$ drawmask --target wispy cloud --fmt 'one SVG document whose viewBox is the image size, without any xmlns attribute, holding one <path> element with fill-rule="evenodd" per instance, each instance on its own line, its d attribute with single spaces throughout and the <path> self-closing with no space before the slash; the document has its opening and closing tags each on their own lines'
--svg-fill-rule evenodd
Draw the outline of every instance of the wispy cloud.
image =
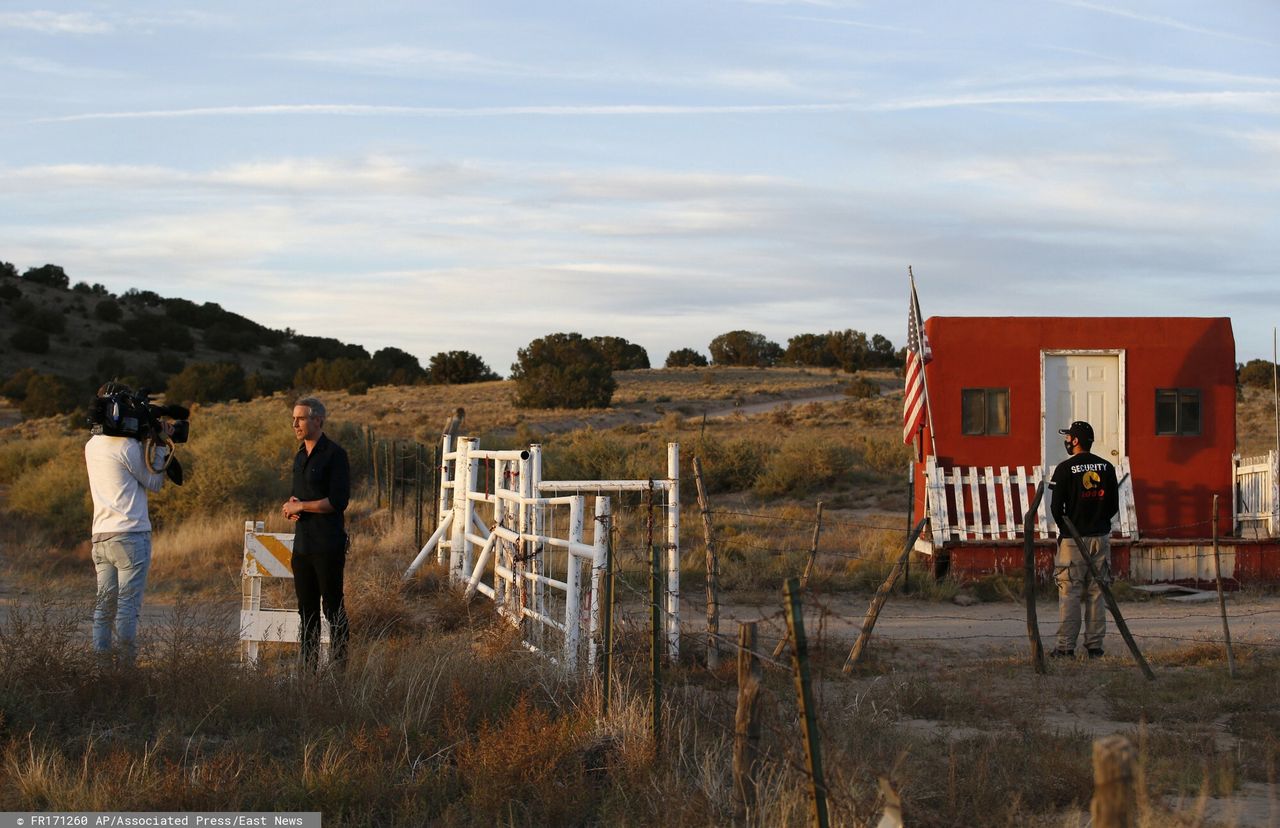
<svg viewBox="0 0 1280 828">
<path fill-rule="evenodd" d="M 531 72 L 531 67 L 522 67 L 508 62 L 495 60 L 475 53 L 442 49 L 433 49 L 396 44 L 372 47 L 352 47 L 318 50 L 300 50 L 266 56 L 283 60 L 336 67 L 381 74 L 415 74 L 427 71 L 458 73 L 512 75 Z"/>
<path fill-rule="evenodd" d="M 668 116 L 735 114 L 768 114 L 846 111 L 858 107 L 850 103 L 833 102 L 804 104 L 718 105 L 609 104 L 591 105 L 542 105 L 455 107 L 432 107 L 389 105 L 340 104 L 295 104 L 200 107 L 194 108 L 87 113 L 37 119 L 41 123 L 50 123 L 103 120 L 154 119 L 203 117 L 297 115 L 460 117 L 545 116 Z"/>
<path fill-rule="evenodd" d="M 1184 91 L 1159 91 L 1117 88 L 1054 89 L 1031 89 L 946 96 L 907 98 L 874 104 L 866 108 L 873 110 L 889 111 L 1002 106 L 1087 104 L 1109 105 L 1135 105 L 1144 107 L 1226 109 L 1272 114 L 1280 113 L 1280 91 L 1243 91 L 1233 90 L 1194 92 Z"/>
<path fill-rule="evenodd" d="M 54 77 L 88 79 L 118 79 L 128 77 L 127 73 L 95 67 L 73 65 L 50 59 L 21 54 L 11 54 L 0 58 L 0 65 L 6 65 L 23 72 Z"/>
<path fill-rule="evenodd" d="M 870 23 L 856 20 L 805 15 L 786 15 L 786 19 L 804 22 L 812 22 L 877 31 L 900 33 L 918 35 L 925 34 L 922 30 L 912 28 Z"/>
<path fill-rule="evenodd" d="M 453 118 L 540 117 L 609 117 L 763 115 L 847 112 L 876 112 L 998 106 L 1090 104 L 1125 104 L 1149 107 L 1227 109 L 1275 114 L 1280 112 L 1280 91 L 1157 91 L 1136 89 L 1087 87 L 1075 89 L 1050 88 L 880 100 L 744 105 L 616 104 L 453 107 L 347 104 L 299 104 L 253 105 L 84 113 L 36 119 L 35 123 L 58 123 L 96 121 L 265 116 L 330 116 L 353 117 L 388 116 Z"/>
<path fill-rule="evenodd" d="M 14 29 L 32 31 L 49 34 L 71 34 L 80 35 L 109 33 L 115 28 L 111 23 L 95 15 L 80 12 L 64 13 L 43 10 L 20 12 L 0 12 L 0 29 Z"/>
<path fill-rule="evenodd" d="M 1054 0 L 1060 4 L 1094 11 L 1113 16 L 1139 21 L 1180 31 L 1272 46 L 1277 45 L 1272 41 L 1196 25 L 1165 16 L 1139 13 L 1131 10 L 1083 0 Z M 1206 4 L 1201 8 L 1213 8 Z"/>
</svg>

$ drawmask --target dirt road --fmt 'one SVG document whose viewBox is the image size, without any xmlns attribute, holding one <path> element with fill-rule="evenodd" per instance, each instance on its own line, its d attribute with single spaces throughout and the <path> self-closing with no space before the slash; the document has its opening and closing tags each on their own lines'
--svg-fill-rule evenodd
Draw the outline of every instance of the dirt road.
<svg viewBox="0 0 1280 828">
<path fill-rule="evenodd" d="M 949 603 L 933 603 L 895 595 L 887 602 L 875 626 L 872 639 L 903 645 L 929 647 L 940 659 L 1025 654 L 1029 649 L 1024 606 L 1011 602 L 983 603 L 965 607 Z M 1121 603 L 1121 612 L 1142 651 L 1156 652 L 1181 647 L 1202 641 L 1221 641 L 1223 632 L 1217 601 L 1185 605 L 1165 598 Z M 1228 618 L 1233 642 L 1280 647 L 1280 597 L 1247 593 L 1230 595 L 1227 604 Z M 856 637 L 870 602 L 870 596 L 818 595 L 806 609 L 806 628 L 812 638 L 819 630 L 829 638 L 851 644 Z M 726 632 L 742 621 L 759 621 L 761 636 L 776 640 L 784 631 L 780 602 L 749 604 L 729 604 L 721 608 L 721 629 Z M 1052 648 L 1058 624 L 1056 601 L 1041 601 L 1036 605 L 1040 634 L 1046 648 Z M 1123 657 L 1127 651 L 1113 621 L 1108 618 L 1107 654 Z M 685 601 L 684 625 L 695 629 L 700 623 L 704 610 Z"/>
</svg>

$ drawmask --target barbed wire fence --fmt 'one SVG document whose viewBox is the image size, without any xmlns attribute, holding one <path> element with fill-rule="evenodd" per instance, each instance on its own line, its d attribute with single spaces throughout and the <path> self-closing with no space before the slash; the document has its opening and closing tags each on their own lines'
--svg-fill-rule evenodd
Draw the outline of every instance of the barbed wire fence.
<svg viewBox="0 0 1280 828">
<path fill-rule="evenodd" d="M 756 776 L 767 766 L 797 775 L 812 789 L 812 824 L 828 825 L 831 812 L 854 824 L 863 824 L 896 802 L 896 794 L 886 779 L 877 794 L 859 797 L 851 793 L 857 786 L 831 785 L 824 777 L 820 750 L 826 682 L 809 680 L 809 649 L 798 652 L 786 622 L 789 614 L 817 621 L 818 675 L 832 673 L 832 623 L 860 628 L 845 601 L 813 579 L 817 557 L 855 567 L 875 563 L 889 570 L 880 589 L 886 599 L 903 573 L 902 560 L 911 554 L 911 536 L 895 568 L 881 551 L 819 544 L 823 531 L 872 532 L 902 538 L 903 525 L 825 515 L 820 503 L 813 519 L 736 508 L 711 508 L 704 496 L 698 507 L 706 525 L 707 630 L 694 633 L 701 604 L 687 593 L 678 598 L 683 625 L 681 662 L 697 671 L 719 692 L 703 694 L 710 702 L 700 719 L 734 743 L 732 796 L 735 815 L 749 814 L 754 804 Z M 662 655 L 656 645 L 643 652 L 646 632 L 655 643 L 662 634 L 659 624 L 645 620 L 644 610 L 658 610 L 666 597 L 636 580 L 643 549 L 653 547 L 651 534 L 617 544 L 623 552 L 611 561 L 616 639 L 608 646 L 620 660 L 635 664 L 648 655 L 656 675 Z M 790 565 L 803 564 L 803 575 L 788 579 L 786 599 L 752 614 L 735 605 L 738 636 L 720 632 L 717 556 L 770 557 Z M 905 644 L 944 644 L 984 640 L 999 645 L 1028 640 L 1026 632 L 907 634 L 895 630 L 890 640 Z M 912 611 L 922 601 L 898 602 L 885 617 L 912 625 L 975 621 L 973 614 Z M 1223 643 L 1213 635 L 1137 631 L 1132 637 L 1143 644 L 1201 645 Z M 643 502 L 616 509 L 614 532 L 634 534 L 653 504 Z M 1182 614 L 1128 613 L 1128 621 L 1217 620 L 1213 615 L 1188 609 Z M 754 674 L 758 668 L 793 679 L 798 691 L 794 700 Z M 772 526 L 771 532 L 717 534 L 716 524 L 727 520 Z M 1148 537 L 1198 527 L 1215 528 L 1216 503 L 1213 517 L 1145 530 Z M 662 684 L 651 684 L 655 747 L 660 741 Z M 1279 614 L 1280 609 L 1238 609 L 1229 616 L 1235 621 Z M 737 680 L 717 668 L 721 652 L 737 657 Z M 982 619 L 990 624 L 1026 622 L 1025 614 L 1012 612 Z M 1249 641 L 1248 648 L 1280 653 L 1280 641 Z M 1167 556 L 1161 560 L 1206 559 L 1200 548 Z M 1051 572 L 1041 566 L 1033 570 L 1036 583 L 1048 583 Z M 763 726 L 758 711 L 762 704 L 776 711 Z M 767 638 L 778 642 L 772 655 L 759 644 Z M 688 543 L 684 571 L 690 571 L 692 544 Z M 791 659 L 779 658 L 790 643 Z M 696 652 L 704 652 L 707 660 L 699 665 Z M 1037 548 L 1037 559 L 1048 550 Z M 1035 583 L 1022 588 L 1035 591 Z"/>
<path fill-rule="evenodd" d="M 705 536 L 703 544 L 684 543 L 685 573 L 692 570 L 699 545 L 707 551 L 705 603 L 683 591 L 677 597 L 682 626 L 680 664 L 668 664 L 664 616 L 671 593 L 653 568 L 663 549 L 654 543 L 655 497 L 650 491 L 613 493 L 611 513 L 597 530 L 608 533 L 609 557 L 603 582 L 599 705 L 602 718 L 626 698 L 648 697 L 655 757 L 679 753 L 679 744 L 663 738 L 676 730 L 679 711 L 668 706 L 666 697 L 696 693 L 698 723 L 719 733 L 733 748 L 729 807 L 734 815 L 752 818 L 762 777 L 800 779 L 809 789 L 813 824 L 827 825 L 833 813 L 845 824 L 868 824 L 897 800 L 887 778 L 875 793 L 847 778 L 841 767 L 823 768 L 821 755 L 829 693 L 838 660 L 848 667 L 842 648 L 848 643 L 832 627 L 865 631 L 857 643 L 865 647 L 871 639 L 870 628 L 849 609 L 847 590 L 838 590 L 840 571 L 865 570 L 864 583 L 879 581 L 881 605 L 873 613 L 906 627 L 973 622 L 974 614 L 939 613 L 920 600 L 886 602 L 904 573 L 883 550 L 904 538 L 904 524 L 831 515 L 820 501 L 809 517 L 725 507 L 714 508 L 702 490 L 698 505 Z M 437 525 L 441 469 L 440 446 L 380 439 L 366 428 L 362 447 L 377 508 L 414 511 L 416 543 L 421 547 L 425 527 Z M 787 594 L 751 609 L 747 602 L 735 602 L 732 619 L 737 631 L 721 632 L 721 593 L 734 593 L 734 583 L 721 584 L 720 559 L 763 561 Z M 1027 632 L 967 632 L 939 630 L 936 634 L 891 633 L 894 643 L 917 645 L 985 641 L 999 646 L 1027 640 Z M 1137 631 L 1133 637 L 1143 644 L 1216 644 L 1211 635 Z M 1130 613 L 1128 621 L 1212 620 L 1209 615 L 1190 610 L 1181 615 Z M 1051 567 L 1043 567 L 1047 543 L 1037 544 L 1034 580 L 1024 591 L 1049 582 Z M 1213 517 L 1145 530 L 1146 536 L 1217 525 Z M 1280 609 L 1252 608 L 1231 613 L 1233 621 L 1276 615 Z M 1025 622 L 1026 615 L 1012 611 L 982 619 L 989 624 Z M 1248 648 L 1280 653 L 1280 641 L 1249 641 Z M 1165 560 L 1205 560 L 1198 549 L 1166 556 Z M 694 457 L 692 465 L 701 491 L 701 459 Z M 720 654 L 728 655 L 735 671 L 721 669 Z M 695 620 L 704 609 L 708 615 L 705 631 Z M 641 681 L 638 665 L 648 665 L 647 682 Z M 908 558 L 912 544 L 907 543 L 900 559 Z M 784 678 L 794 685 L 794 693 L 786 691 Z M 817 629 L 805 631 L 805 618 Z M 798 631 L 807 643 L 797 647 Z M 664 684 L 664 671 L 676 681 Z"/>
</svg>

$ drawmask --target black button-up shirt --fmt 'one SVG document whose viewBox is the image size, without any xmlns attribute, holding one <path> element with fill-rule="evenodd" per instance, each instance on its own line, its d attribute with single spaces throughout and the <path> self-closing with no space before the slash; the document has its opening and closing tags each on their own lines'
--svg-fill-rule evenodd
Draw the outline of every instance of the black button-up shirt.
<svg viewBox="0 0 1280 828">
<path fill-rule="evenodd" d="M 344 512 L 350 497 L 350 475 L 348 457 L 344 450 L 322 433 L 309 455 L 304 444 L 300 445 L 294 460 L 292 475 L 292 496 L 302 501 L 312 501 L 327 498 L 334 509 L 332 513 L 302 512 L 295 526 L 294 552 L 300 554 L 340 553 L 345 551 L 346 543 Z"/>
</svg>

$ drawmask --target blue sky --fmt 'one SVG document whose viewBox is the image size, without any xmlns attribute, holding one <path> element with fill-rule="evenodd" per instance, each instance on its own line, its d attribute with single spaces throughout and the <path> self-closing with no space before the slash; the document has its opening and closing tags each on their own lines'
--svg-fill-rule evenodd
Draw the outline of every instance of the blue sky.
<svg viewBox="0 0 1280 828">
<path fill-rule="evenodd" d="M 621 336 L 645 346 L 656 365 L 675 347 L 705 348 L 715 334 L 747 327 L 785 344 L 791 335 L 851 327 L 904 341 L 907 266 L 914 267 L 924 315 L 1230 315 L 1240 360 L 1269 355 L 1280 302 L 1280 5 L 1270 0 L 887 2 L 704 0 L 625 2 L 129 2 L 4 3 L 0 3 L 0 258 L 23 268 L 53 261 L 76 279 L 217 303 L 267 324 L 417 354 L 465 348 L 506 374 L 518 348 L 551 331 Z"/>
</svg>

